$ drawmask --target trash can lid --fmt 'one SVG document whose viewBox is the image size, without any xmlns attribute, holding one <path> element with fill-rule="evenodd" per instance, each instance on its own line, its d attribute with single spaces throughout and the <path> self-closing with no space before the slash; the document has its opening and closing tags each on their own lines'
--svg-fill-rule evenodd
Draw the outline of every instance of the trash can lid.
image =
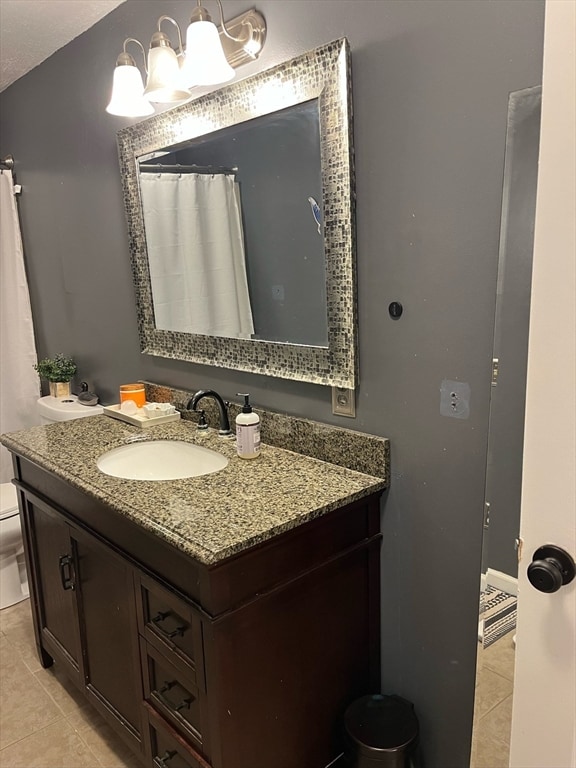
<svg viewBox="0 0 576 768">
<path fill-rule="evenodd" d="M 344 716 L 345 726 L 349 736 L 360 748 L 361 753 L 373 755 L 378 751 L 400 751 L 414 741 L 418 734 L 418 721 L 411 703 L 395 695 L 370 695 L 358 699 L 349 706 Z"/>
</svg>

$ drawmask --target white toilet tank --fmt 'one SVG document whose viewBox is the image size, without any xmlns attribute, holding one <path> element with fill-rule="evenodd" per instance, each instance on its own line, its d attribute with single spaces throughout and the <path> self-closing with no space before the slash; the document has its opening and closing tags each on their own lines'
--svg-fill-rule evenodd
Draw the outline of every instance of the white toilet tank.
<svg viewBox="0 0 576 768">
<path fill-rule="evenodd" d="M 71 395 L 66 398 L 57 398 L 50 396 L 46 396 L 42 397 L 37 400 L 37 407 L 41 422 L 43 424 L 51 423 L 98 415 L 103 414 L 103 409 L 101 405 L 87 406 L 79 402 L 76 395 Z"/>
</svg>

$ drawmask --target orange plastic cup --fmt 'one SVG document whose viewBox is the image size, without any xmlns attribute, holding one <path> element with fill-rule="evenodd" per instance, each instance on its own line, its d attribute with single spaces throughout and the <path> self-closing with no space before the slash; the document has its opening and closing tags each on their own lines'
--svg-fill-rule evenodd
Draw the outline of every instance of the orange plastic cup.
<svg viewBox="0 0 576 768">
<path fill-rule="evenodd" d="M 134 401 L 137 407 L 142 407 L 146 404 L 145 387 L 141 384 L 125 384 L 120 386 L 119 394 L 120 398 L 120 403 L 130 400 Z"/>
</svg>

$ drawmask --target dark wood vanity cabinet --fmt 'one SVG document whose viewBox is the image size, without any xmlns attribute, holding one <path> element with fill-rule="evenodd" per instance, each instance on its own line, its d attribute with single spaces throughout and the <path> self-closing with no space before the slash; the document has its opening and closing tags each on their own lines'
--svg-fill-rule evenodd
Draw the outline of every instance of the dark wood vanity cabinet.
<svg viewBox="0 0 576 768">
<path fill-rule="evenodd" d="M 26 494 L 22 511 L 29 542 L 37 638 L 42 664 L 49 667 L 54 660 L 62 666 L 107 720 L 116 726 L 126 741 L 138 752 L 142 750 L 141 730 L 141 681 L 134 592 L 133 569 L 95 538 L 67 520 L 53 507 L 32 494 Z"/>
<path fill-rule="evenodd" d="M 26 529 L 29 533 L 30 557 L 35 566 L 32 570 L 35 588 L 33 592 L 37 599 L 36 623 L 37 643 L 40 651 L 46 651 L 61 663 L 71 677 L 77 681 L 82 680 L 82 658 L 76 594 L 74 582 L 76 578 L 74 544 L 69 526 L 58 512 L 34 497 L 27 497 L 23 508 Z M 46 666 L 50 661 L 50 657 L 44 654 L 42 661 Z"/>
<path fill-rule="evenodd" d="M 37 642 L 43 665 L 60 664 L 90 700 L 140 756 L 144 765 L 159 768 L 325 768 L 341 754 L 342 712 L 355 697 L 379 690 L 379 492 L 347 505 L 213 565 L 203 565 L 144 528 L 20 456 L 16 459 Z"/>
</svg>

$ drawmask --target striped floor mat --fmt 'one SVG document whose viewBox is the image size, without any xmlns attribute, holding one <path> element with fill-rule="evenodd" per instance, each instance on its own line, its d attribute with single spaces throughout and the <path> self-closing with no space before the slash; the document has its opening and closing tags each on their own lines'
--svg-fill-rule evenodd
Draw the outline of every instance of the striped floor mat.
<svg viewBox="0 0 576 768">
<path fill-rule="evenodd" d="M 516 627 L 516 613 L 517 601 L 516 597 L 488 585 L 481 594 L 480 607 L 480 619 L 483 624 L 483 647 L 486 648 L 507 633 L 513 631 Z"/>
</svg>

